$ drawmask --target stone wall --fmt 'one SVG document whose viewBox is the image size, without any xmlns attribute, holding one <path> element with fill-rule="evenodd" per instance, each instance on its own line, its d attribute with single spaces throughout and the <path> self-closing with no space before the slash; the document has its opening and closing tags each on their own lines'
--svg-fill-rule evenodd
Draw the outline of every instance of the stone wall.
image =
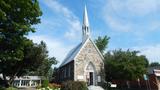
<svg viewBox="0 0 160 90">
<path fill-rule="evenodd" d="M 78 76 L 83 76 L 83 79 L 81 80 L 86 81 L 86 79 L 84 75 L 85 73 L 85 69 L 88 63 L 91 62 L 94 64 L 96 71 L 96 75 L 99 76 L 100 76 L 101 71 L 102 73 L 103 65 L 104 67 L 103 61 L 100 55 L 96 49 L 93 44 L 89 39 L 85 44 L 85 45 L 81 50 L 77 57 L 75 59 L 75 80 L 78 80 Z M 97 77 L 96 79 L 98 79 Z"/>
</svg>

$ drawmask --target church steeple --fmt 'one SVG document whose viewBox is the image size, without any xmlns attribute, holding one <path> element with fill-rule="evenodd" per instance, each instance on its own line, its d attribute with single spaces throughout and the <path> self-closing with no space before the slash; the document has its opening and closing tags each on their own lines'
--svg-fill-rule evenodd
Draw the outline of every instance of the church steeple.
<svg viewBox="0 0 160 90">
<path fill-rule="evenodd" d="M 90 30 L 88 17 L 86 5 L 85 5 L 83 17 L 83 21 L 82 30 L 82 36 L 83 34 L 82 38 L 82 42 L 83 42 L 88 38 L 90 38 Z"/>
</svg>

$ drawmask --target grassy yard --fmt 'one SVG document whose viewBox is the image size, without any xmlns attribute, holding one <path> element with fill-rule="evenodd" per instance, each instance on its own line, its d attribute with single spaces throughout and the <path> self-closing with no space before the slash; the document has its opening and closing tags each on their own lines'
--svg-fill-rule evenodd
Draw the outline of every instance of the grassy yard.
<svg viewBox="0 0 160 90">
<path fill-rule="evenodd" d="M 5 90 L 17 90 L 19 89 L 12 87 L 10 87 Z"/>
</svg>

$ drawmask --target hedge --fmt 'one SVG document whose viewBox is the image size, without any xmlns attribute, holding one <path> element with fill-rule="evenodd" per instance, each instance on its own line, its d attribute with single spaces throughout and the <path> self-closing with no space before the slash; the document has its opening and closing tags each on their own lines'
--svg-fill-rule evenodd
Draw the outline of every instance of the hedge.
<svg viewBox="0 0 160 90">
<path fill-rule="evenodd" d="M 87 87 L 87 86 L 86 82 L 80 81 L 69 81 L 62 83 L 62 88 L 60 89 L 65 90 L 88 90 Z"/>
</svg>

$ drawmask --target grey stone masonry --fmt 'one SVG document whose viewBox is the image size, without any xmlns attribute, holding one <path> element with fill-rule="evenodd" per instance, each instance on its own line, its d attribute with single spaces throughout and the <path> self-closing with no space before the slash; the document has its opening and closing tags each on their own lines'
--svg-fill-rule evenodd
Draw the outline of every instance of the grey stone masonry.
<svg viewBox="0 0 160 90">
<path fill-rule="evenodd" d="M 95 78 L 96 76 L 95 80 L 97 80 L 97 76 L 100 76 L 101 71 L 104 66 L 103 60 L 101 56 L 100 55 L 100 54 L 96 48 L 90 38 L 89 40 L 86 41 L 88 42 L 85 42 L 84 46 L 83 46 L 75 59 L 75 65 L 74 63 L 75 67 L 75 73 L 74 77 L 75 75 L 75 80 L 78 80 L 78 76 L 81 76 L 82 81 L 86 81 L 85 71 L 86 67 L 90 61 L 92 64 L 93 64 L 96 72 L 95 73 Z"/>
</svg>

